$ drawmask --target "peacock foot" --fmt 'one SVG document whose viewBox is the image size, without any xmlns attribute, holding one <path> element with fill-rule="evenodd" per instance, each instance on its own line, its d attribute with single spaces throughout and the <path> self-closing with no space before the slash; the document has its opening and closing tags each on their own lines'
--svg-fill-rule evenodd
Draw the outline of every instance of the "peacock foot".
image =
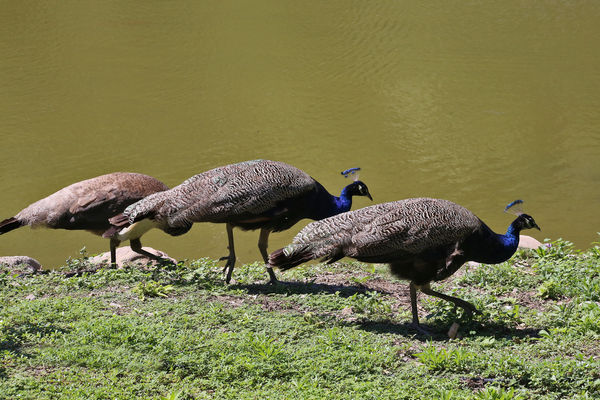
<svg viewBox="0 0 600 400">
<path fill-rule="evenodd" d="M 230 256 L 225 256 L 220 258 L 219 261 L 227 260 L 227 261 L 223 269 L 223 273 L 227 272 L 226 278 L 225 280 L 227 284 L 229 284 L 231 280 L 232 274 L 234 268 L 235 262 L 235 255 L 228 255 Z"/>
<path fill-rule="evenodd" d="M 413 322 L 409 325 L 414 329 L 420 334 L 426 336 L 432 336 L 430 332 L 426 329 L 421 326 L 418 322 Z"/>
</svg>

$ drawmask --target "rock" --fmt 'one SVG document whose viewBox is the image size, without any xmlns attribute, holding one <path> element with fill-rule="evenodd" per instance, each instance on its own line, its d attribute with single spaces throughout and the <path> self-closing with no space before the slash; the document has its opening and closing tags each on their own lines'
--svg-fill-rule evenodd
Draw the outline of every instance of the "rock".
<svg viewBox="0 0 600 400">
<path fill-rule="evenodd" d="M 536 239 L 532 237 L 525 235 L 520 235 L 519 246 L 519 248 L 533 249 L 537 249 L 539 247 L 543 245 L 543 244 Z"/>
<path fill-rule="evenodd" d="M 455 339 L 457 336 L 458 330 L 460 326 L 455 320 L 451 326 L 448 332 L 448 337 L 451 339 Z"/>
<path fill-rule="evenodd" d="M 26 256 L 8 256 L 4 257 L 0 257 L 0 272 L 5 270 L 14 273 L 21 274 L 34 273 L 39 271 L 42 267 L 40 263 L 33 258 Z"/>
<path fill-rule="evenodd" d="M 122 267 L 127 264 L 133 264 L 144 265 L 151 264 L 155 265 L 159 262 L 146 256 L 135 252 L 129 247 L 120 247 L 116 249 L 116 262 L 118 267 Z M 110 252 L 106 252 L 88 259 L 91 264 L 110 264 Z M 166 260 L 175 263 L 177 262 L 165 253 L 159 250 L 154 249 L 150 247 L 143 247 L 142 249 L 148 252 L 161 257 Z"/>
</svg>

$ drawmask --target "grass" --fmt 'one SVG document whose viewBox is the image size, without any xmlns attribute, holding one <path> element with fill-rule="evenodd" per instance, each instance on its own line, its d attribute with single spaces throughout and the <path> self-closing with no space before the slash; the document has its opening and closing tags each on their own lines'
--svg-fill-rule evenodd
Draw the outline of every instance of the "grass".
<svg viewBox="0 0 600 400">
<path fill-rule="evenodd" d="M 575 251 L 569 242 L 559 240 L 537 252 L 520 252 L 507 263 L 493 266 L 467 266 L 434 288 L 473 302 L 483 313 L 468 319 L 445 301 L 420 295 L 420 318 L 433 335 L 420 336 L 408 324 L 411 318 L 407 284 L 392 279 L 384 266 L 350 262 L 300 267 L 281 276 L 291 284 L 272 287 L 266 284 L 264 266 L 258 262 L 235 269 L 233 286 L 224 285 L 219 263 L 206 259 L 164 267 L 105 269 L 73 275 L 73 271 L 89 270 L 85 257 L 69 261 L 63 271 L 21 276 L 0 270 L 0 399 L 291 399 L 355 398 L 368 399 L 588 399 L 600 397 L 600 248 L 596 246 L 585 252 Z M 460 322 L 459 338 L 450 340 L 446 332 L 454 320 Z"/>
</svg>

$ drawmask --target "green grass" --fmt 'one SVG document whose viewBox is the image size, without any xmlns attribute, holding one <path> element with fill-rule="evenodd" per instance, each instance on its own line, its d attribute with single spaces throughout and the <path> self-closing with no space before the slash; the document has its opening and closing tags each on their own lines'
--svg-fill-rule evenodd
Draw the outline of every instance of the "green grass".
<svg viewBox="0 0 600 400">
<path fill-rule="evenodd" d="M 272 287 L 266 284 L 264 265 L 257 263 L 235 268 L 233 286 L 224 285 L 219 263 L 205 259 L 168 267 L 105 269 L 66 278 L 63 270 L 41 275 L 19 276 L 0 270 L 0 398 L 5 399 L 304 399 L 342 398 L 381 399 L 587 399 L 600 398 L 600 247 L 579 253 L 568 242 L 558 241 L 538 252 L 520 252 L 507 263 L 491 266 L 464 267 L 449 280 L 435 285 L 436 289 L 471 301 L 483 312 L 469 320 L 444 300 L 419 295 L 421 321 L 433 334 L 429 337 L 418 335 L 408 324 L 411 318 L 407 284 L 393 279 L 384 266 L 352 262 L 301 267 L 279 276 L 292 284 Z M 90 269 L 85 259 L 71 260 L 64 270 Z M 460 322 L 459 337 L 450 341 L 446 332 L 454 320 Z"/>
</svg>

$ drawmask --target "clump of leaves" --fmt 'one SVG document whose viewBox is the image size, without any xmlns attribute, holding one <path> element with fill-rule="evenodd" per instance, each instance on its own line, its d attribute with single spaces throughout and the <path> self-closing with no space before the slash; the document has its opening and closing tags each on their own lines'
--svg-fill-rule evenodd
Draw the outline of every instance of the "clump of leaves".
<svg viewBox="0 0 600 400">
<path fill-rule="evenodd" d="M 160 400 L 182 400 L 184 396 L 184 392 L 181 390 L 179 391 L 174 391 L 169 393 L 168 395 L 160 397 Z"/>
<path fill-rule="evenodd" d="M 80 257 L 76 258 L 69 257 L 65 262 L 65 266 L 60 269 L 67 271 L 81 271 L 89 268 L 92 266 L 89 261 L 89 255 L 87 254 L 87 250 L 85 246 L 79 250 Z"/>
<path fill-rule="evenodd" d="M 548 280 L 543 283 L 538 289 L 538 294 L 541 298 L 546 299 L 557 299 L 561 297 L 561 291 L 559 285 L 556 281 L 552 280 Z"/>
<path fill-rule="evenodd" d="M 368 292 L 365 294 L 354 293 L 349 299 L 352 305 L 352 310 L 359 314 L 363 314 L 370 318 L 380 318 L 382 319 L 389 318 L 392 312 L 391 304 L 385 301 L 384 295 L 378 292 Z"/>
<path fill-rule="evenodd" d="M 574 250 L 574 246 L 572 242 L 560 238 L 554 241 L 545 243 L 541 246 L 534 250 L 536 254 L 539 258 L 545 258 L 560 259 L 571 255 L 577 251 Z"/>
<path fill-rule="evenodd" d="M 181 284 L 195 284 L 202 287 L 209 288 L 213 288 L 217 286 L 224 286 L 222 275 L 219 268 L 215 268 L 217 265 L 216 261 L 207 258 L 203 258 L 191 262 L 189 266 L 182 265 L 178 266 L 178 278 L 177 282 Z"/>
<path fill-rule="evenodd" d="M 521 394 L 515 393 L 514 388 L 509 389 L 511 390 L 506 390 L 502 388 L 497 388 L 491 386 L 482 391 L 477 394 L 477 399 L 496 400 L 515 400 L 526 399 Z"/>
<path fill-rule="evenodd" d="M 136 287 L 132 289 L 133 293 L 137 294 L 140 299 L 143 300 L 147 297 L 167 297 L 175 288 L 171 285 L 163 285 L 155 281 L 149 281 L 145 282 L 140 282 Z"/>
<path fill-rule="evenodd" d="M 466 371 L 471 362 L 476 359 L 476 354 L 468 351 L 462 348 L 457 348 L 450 350 L 444 348 L 438 349 L 434 345 L 429 345 L 421 352 L 414 354 L 417 358 L 431 370 L 436 371 L 440 371 L 444 370 L 457 372 Z"/>
</svg>

